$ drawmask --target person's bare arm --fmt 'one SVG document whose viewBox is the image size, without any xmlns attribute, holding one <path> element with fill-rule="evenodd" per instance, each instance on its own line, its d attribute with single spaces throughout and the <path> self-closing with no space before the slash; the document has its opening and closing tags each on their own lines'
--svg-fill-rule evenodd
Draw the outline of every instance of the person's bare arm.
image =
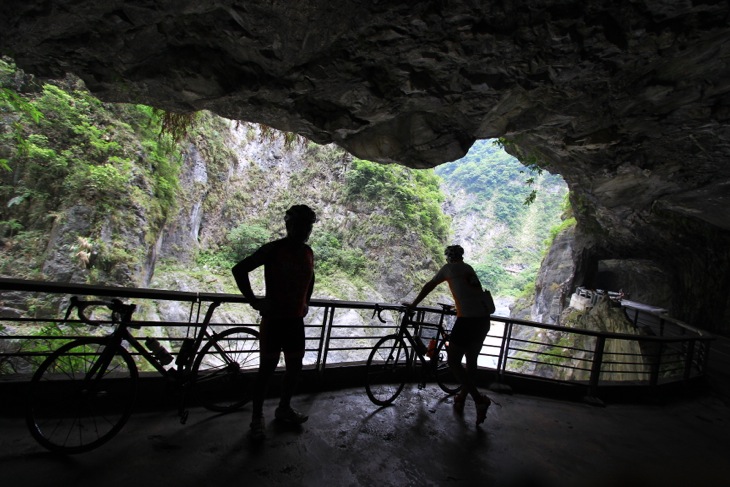
<svg viewBox="0 0 730 487">
<path fill-rule="evenodd" d="M 313 274 L 311 279 L 309 288 L 307 294 L 307 304 L 309 304 L 311 297 L 313 293 L 314 286 L 315 280 L 315 275 Z"/>
<path fill-rule="evenodd" d="M 315 278 L 314 274 L 313 273 L 307 293 L 306 300 L 306 302 L 305 317 L 307 313 L 308 315 L 309 304 L 310 306 L 311 297 L 313 293 Z"/>
<path fill-rule="evenodd" d="M 421 290 L 415 299 L 410 303 L 403 303 L 408 307 L 414 307 L 418 305 L 422 300 L 440 284 L 440 281 L 431 280 L 426 283 Z"/>
<path fill-rule="evenodd" d="M 265 253 L 261 248 L 251 255 L 235 265 L 232 269 L 232 273 L 239 289 L 244 297 L 248 299 L 251 306 L 255 309 L 259 310 L 259 300 L 255 295 L 252 289 L 249 276 L 250 272 L 264 264 Z"/>
</svg>

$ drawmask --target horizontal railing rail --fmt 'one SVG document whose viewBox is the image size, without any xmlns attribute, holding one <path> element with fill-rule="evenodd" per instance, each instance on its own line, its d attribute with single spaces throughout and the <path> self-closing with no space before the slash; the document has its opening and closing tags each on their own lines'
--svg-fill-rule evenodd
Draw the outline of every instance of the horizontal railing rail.
<svg viewBox="0 0 730 487">
<path fill-rule="evenodd" d="M 589 396 L 597 396 L 599 388 L 615 385 L 650 386 L 689 380 L 704 375 L 713 337 L 705 332 L 663 315 L 628 306 L 624 310 L 638 333 L 615 333 L 580 329 L 497 316 L 492 316 L 492 327 L 480 353 L 479 367 L 501 383 L 515 377 L 530 378 L 587 388 Z M 258 319 L 240 323 L 235 317 L 243 315 L 241 308 L 249 309 L 246 298 L 238 294 L 205 293 L 112 287 L 10 279 L 0 279 L 0 377 L 27 380 L 40 361 L 63 342 L 78 337 L 108 333 L 105 327 L 91 327 L 73 319 L 63 320 L 70 296 L 125 299 L 138 305 L 134 323 L 140 325 L 139 334 L 156 338 L 174 354 L 190 330 L 200 327 L 206 308 L 215 303 L 217 307 L 210 325 L 214 331 L 242 325 L 258 329 Z M 305 322 L 305 367 L 323 374 L 329 369 L 364 365 L 373 346 L 379 338 L 395 331 L 403 306 L 383 303 L 314 299 Z M 441 319 L 449 330 L 455 317 L 441 308 L 418 307 L 417 320 L 437 324 Z M 174 320 L 157 319 L 158 310 L 165 307 Z M 383 323 L 378 319 L 377 310 L 382 310 Z"/>
</svg>

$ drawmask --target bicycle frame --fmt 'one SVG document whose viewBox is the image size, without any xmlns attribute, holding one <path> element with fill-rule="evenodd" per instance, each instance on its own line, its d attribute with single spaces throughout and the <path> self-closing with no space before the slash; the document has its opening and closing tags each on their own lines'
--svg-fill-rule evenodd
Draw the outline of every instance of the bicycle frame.
<svg viewBox="0 0 730 487">
<path fill-rule="evenodd" d="M 412 319 L 416 312 L 407 308 L 398 308 L 403 314 L 395 333 L 383 337 L 374 345 L 366 365 L 366 391 L 371 401 L 378 405 L 383 406 L 391 404 L 403 389 L 413 367 L 414 356 L 417 356 L 421 364 L 421 379 L 419 383 L 419 390 L 425 387 L 427 377 L 434 378 L 442 390 L 448 394 L 455 394 L 460 389 L 460 385 L 454 379 L 452 371 L 444 359 L 448 354 L 448 334 L 444 328 L 442 319 L 436 324 Z M 435 328 L 433 354 L 427 355 L 428 349 L 421 340 L 420 333 L 423 327 Z M 375 308 L 381 322 L 386 322 L 380 315 L 381 308 Z M 413 326 L 413 332 L 409 329 Z"/>
<path fill-rule="evenodd" d="M 400 322 L 398 331 L 396 332 L 399 338 L 405 338 L 409 343 L 413 354 L 418 357 L 422 364 L 428 363 L 431 358 L 427 356 L 428 348 L 425 349 L 420 337 L 416 336 L 422 329 L 423 327 L 436 329 L 435 339 L 437 343 L 448 340 L 448 334 L 443 326 L 443 313 L 438 324 L 430 323 L 414 319 L 417 314 L 416 311 L 403 308 L 401 311 L 403 315 Z M 415 333 L 411 333 L 410 327 L 412 327 Z"/>
<path fill-rule="evenodd" d="M 243 371 L 252 370 L 258 362 L 258 331 L 243 326 L 229 327 L 217 333 L 210 332 L 209 326 L 214 311 L 221 302 L 212 302 L 205 313 L 205 317 L 194 336 L 184 338 L 173 367 L 151 350 L 130 332 L 130 328 L 139 329 L 143 324 L 131 321 L 136 305 L 124 304 L 118 299 L 107 301 L 83 301 L 73 296 L 64 320 L 69 318 L 72 309 L 77 308 L 80 321 L 91 325 L 110 324 L 114 327 L 107 336 L 77 338 L 62 345 L 54 351 L 39 365 L 30 383 L 26 411 L 26 423 L 33 437 L 49 450 L 67 453 L 80 453 L 96 448 L 117 434 L 131 414 L 139 378 L 138 365 L 134 358 L 135 352 L 146 360 L 164 377 L 171 379 L 179 394 L 179 414 L 181 424 L 186 422 L 188 412 L 185 408 L 186 396 L 194 384 L 197 393 L 202 384 L 206 394 L 200 396 L 203 407 L 218 412 L 235 411 L 251 399 L 247 394 L 250 378 Z M 85 309 L 102 305 L 111 310 L 111 320 L 99 320 L 85 315 Z M 58 415 L 57 408 L 62 408 L 65 414 Z M 202 306 L 198 301 L 198 318 Z"/>
<path fill-rule="evenodd" d="M 208 331 L 208 327 L 214 311 L 221 303 L 217 301 L 212 301 L 207 310 L 203 321 L 196 335 L 188 349 L 183 353 L 185 346 L 185 341 L 190 339 L 185 337 L 178 353 L 178 357 L 175 361 L 175 365 L 167 370 L 155 355 L 151 352 L 135 337 L 128 331 L 129 323 L 120 323 L 118 328 L 113 335 L 118 333 L 121 337 L 119 346 L 123 346 L 124 340 L 137 352 L 141 355 L 162 375 L 169 378 L 171 377 L 179 380 L 184 379 L 188 379 L 196 356 L 200 350 L 204 340 L 210 339 L 212 335 Z M 198 305 L 200 308 L 200 301 Z"/>
</svg>

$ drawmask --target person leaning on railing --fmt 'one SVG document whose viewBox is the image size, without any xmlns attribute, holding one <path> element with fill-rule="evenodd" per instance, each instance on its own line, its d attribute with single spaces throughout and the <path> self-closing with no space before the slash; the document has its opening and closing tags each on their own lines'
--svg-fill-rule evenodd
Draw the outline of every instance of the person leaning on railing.
<svg viewBox="0 0 730 487">
<path fill-rule="evenodd" d="M 470 394 L 475 402 L 477 414 L 476 423 L 480 424 L 485 421 L 488 408 L 491 402 L 487 396 L 481 394 L 475 384 L 474 377 L 477 367 L 478 356 L 490 327 L 490 315 L 484 303 L 484 294 L 480 281 L 473 268 L 463 261 L 464 249 L 457 244 L 445 248 L 446 263 L 431 280 L 425 284 L 413 302 L 403 304 L 409 307 L 415 307 L 432 291 L 441 283 L 447 282 L 455 302 L 457 313 L 457 318 L 449 338 L 448 363 L 454 374 L 463 386 L 454 399 L 454 409 L 459 413 L 463 413 L 466 397 Z M 466 355 L 466 368 L 460 363 Z"/>
</svg>

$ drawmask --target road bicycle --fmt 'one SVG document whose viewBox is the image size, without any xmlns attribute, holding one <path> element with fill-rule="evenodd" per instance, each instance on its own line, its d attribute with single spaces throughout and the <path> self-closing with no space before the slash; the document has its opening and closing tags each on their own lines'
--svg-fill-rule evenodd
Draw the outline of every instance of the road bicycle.
<svg viewBox="0 0 730 487">
<path fill-rule="evenodd" d="M 449 342 L 449 335 L 444 325 L 444 315 L 454 314 L 452 306 L 442 304 L 443 310 L 438 323 L 434 324 L 414 319 L 416 311 L 405 306 L 393 308 L 402 315 L 396 333 L 381 338 L 372 349 L 366 364 L 366 392 L 371 401 L 377 405 L 385 406 L 390 404 L 398 397 L 405 385 L 413 376 L 415 359 L 421 362 L 419 388 L 424 388 L 428 379 L 434 379 L 442 390 L 451 395 L 459 392 L 461 385 L 448 367 L 447 361 Z M 381 322 L 386 322 L 381 316 L 382 307 L 376 307 L 375 312 Z M 424 338 L 429 341 L 428 346 L 423 342 Z"/>
<path fill-rule="evenodd" d="M 73 454 L 89 451 L 107 442 L 119 432 L 131 415 L 138 387 L 139 373 L 135 357 L 144 359 L 166 379 L 167 391 L 178 393 L 180 422 L 184 424 L 188 416 L 186 401 L 192 391 L 203 406 L 216 412 L 230 412 L 242 407 L 250 398 L 251 371 L 257 370 L 259 361 L 259 333 L 253 329 L 239 325 L 214 334 L 209 324 L 213 313 L 220 303 L 211 302 L 200 327 L 188 327 L 188 337 L 182 339 L 174 364 L 172 355 L 154 338 L 147 338 L 144 345 L 129 330 L 142 328 L 141 322 L 131 321 L 136 304 L 125 304 L 116 298 L 110 301 L 84 300 L 72 296 L 64 321 L 68 322 L 73 309 L 77 309 L 79 321 L 93 326 L 112 325 L 112 331 L 106 336 L 78 338 L 62 345 L 44 360 L 34 374 L 29 385 L 26 408 L 26 423 L 34 439 L 51 451 Z M 111 312 L 107 320 L 89 317 L 89 309 L 95 315 L 102 311 Z"/>
</svg>

